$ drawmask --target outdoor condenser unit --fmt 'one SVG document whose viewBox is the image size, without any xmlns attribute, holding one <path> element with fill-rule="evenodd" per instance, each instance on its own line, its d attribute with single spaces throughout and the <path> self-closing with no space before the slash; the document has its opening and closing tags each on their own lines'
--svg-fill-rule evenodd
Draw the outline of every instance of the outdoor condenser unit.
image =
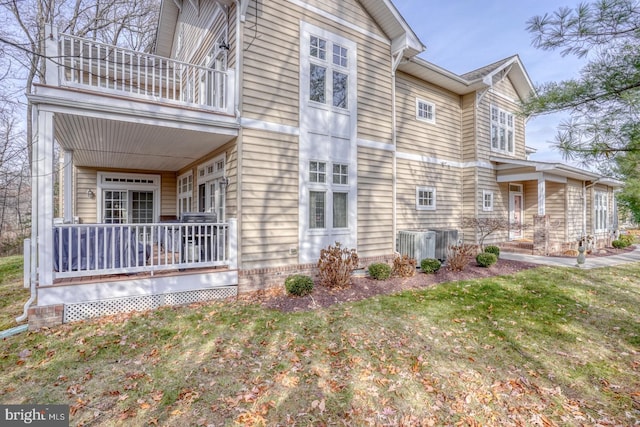
<svg viewBox="0 0 640 427">
<path fill-rule="evenodd" d="M 416 260 L 418 264 L 424 259 L 429 258 L 435 258 L 436 233 L 432 231 L 398 231 L 398 252 L 403 255 L 406 255 Z"/>
<path fill-rule="evenodd" d="M 434 258 L 438 259 L 442 261 L 446 260 L 449 247 L 454 246 L 458 244 L 458 230 L 454 229 L 431 229 L 430 231 L 435 233 L 435 254 Z"/>
</svg>

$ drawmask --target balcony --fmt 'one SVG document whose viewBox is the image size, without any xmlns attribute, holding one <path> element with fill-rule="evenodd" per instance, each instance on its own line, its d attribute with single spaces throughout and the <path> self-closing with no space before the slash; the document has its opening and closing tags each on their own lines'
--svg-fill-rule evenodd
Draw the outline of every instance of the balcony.
<svg viewBox="0 0 640 427">
<path fill-rule="evenodd" d="M 95 91 L 125 97 L 177 105 L 187 106 L 219 113 L 233 115 L 233 70 L 222 71 L 145 53 L 138 52 L 69 35 L 61 34 L 54 40 L 49 40 L 47 54 L 51 61 L 58 74 L 47 74 L 47 84 L 58 82 L 58 86 Z"/>
</svg>

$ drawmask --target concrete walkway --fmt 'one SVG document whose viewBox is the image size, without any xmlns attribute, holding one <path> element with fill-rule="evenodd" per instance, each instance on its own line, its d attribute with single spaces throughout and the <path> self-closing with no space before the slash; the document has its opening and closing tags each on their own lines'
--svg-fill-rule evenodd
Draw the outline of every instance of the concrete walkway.
<svg viewBox="0 0 640 427">
<path fill-rule="evenodd" d="M 635 262 L 640 262 L 640 245 L 636 245 L 635 249 L 630 252 L 626 252 L 619 255 L 604 256 L 598 257 L 586 255 L 586 262 L 580 268 L 588 269 L 612 266 Z M 577 261 L 577 257 L 556 257 L 540 256 L 524 254 L 502 252 L 499 257 L 503 259 L 513 260 L 538 264 L 549 266 L 570 267 L 578 267 Z"/>
</svg>

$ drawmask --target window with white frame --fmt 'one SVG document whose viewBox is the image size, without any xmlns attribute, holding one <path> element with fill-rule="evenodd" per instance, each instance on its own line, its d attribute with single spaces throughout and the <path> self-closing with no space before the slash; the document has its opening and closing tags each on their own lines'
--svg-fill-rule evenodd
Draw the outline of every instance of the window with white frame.
<svg viewBox="0 0 640 427">
<path fill-rule="evenodd" d="M 348 48 L 338 43 L 312 34 L 309 39 L 309 100 L 323 104 L 329 104 L 336 108 L 345 109 L 349 107 L 349 53 Z M 327 52 L 332 52 L 328 56 Z"/>
<path fill-rule="evenodd" d="M 436 210 L 436 189 L 433 187 L 416 187 L 416 210 Z"/>
<path fill-rule="evenodd" d="M 335 163 L 329 165 L 331 174 L 327 180 L 327 168 L 328 162 L 314 161 L 309 161 L 309 180 L 311 188 L 309 192 L 309 229 L 325 229 L 330 227 L 334 229 L 348 228 L 349 196 L 349 169 L 347 164 Z"/>
<path fill-rule="evenodd" d="M 156 175 L 98 172 L 97 176 L 98 186 L 98 218 L 99 222 L 111 224 L 140 223 L 153 223 L 159 215 L 159 199 L 160 177 Z"/>
<path fill-rule="evenodd" d="M 596 191 L 594 197 L 594 224 L 596 232 L 602 232 L 607 230 L 608 223 L 607 222 L 608 215 L 607 202 L 607 193 L 600 191 Z"/>
<path fill-rule="evenodd" d="M 425 121 L 431 123 L 435 123 L 436 116 L 435 109 L 435 104 L 421 99 L 416 99 L 416 117 L 418 120 Z"/>
<path fill-rule="evenodd" d="M 492 104 L 490 108 L 491 128 L 491 145 L 492 151 L 503 152 L 509 154 L 514 154 L 514 118 L 513 114 L 503 110 Z"/>
<path fill-rule="evenodd" d="M 191 212 L 192 208 L 193 192 L 193 174 L 189 172 L 178 177 L 177 188 L 177 197 L 178 207 L 177 211 L 179 216 L 185 212 Z"/>
<path fill-rule="evenodd" d="M 225 215 L 226 195 L 225 159 L 224 154 L 198 167 L 198 210 L 201 212 L 216 212 L 217 222 L 224 222 Z"/>
<path fill-rule="evenodd" d="M 494 195 L 493 191 L 483 190 L 483 198 L 482 196 L 483 204 L 483 211 L 493 211 L 494 199 Z"/>
</svg>

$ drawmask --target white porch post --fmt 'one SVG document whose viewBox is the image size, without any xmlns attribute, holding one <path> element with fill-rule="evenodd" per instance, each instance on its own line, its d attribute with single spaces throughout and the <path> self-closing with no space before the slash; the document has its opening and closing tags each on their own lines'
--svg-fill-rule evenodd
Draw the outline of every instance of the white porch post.
<svg viewBox="0 0 640 427">
<path fill-rule="evenodd" d="M 53 113 L 36 109 L 35 113 L 37 120 L 36 124 L 37 128 L 33 153 L 33 187 L 37 190 L 36 207 L 37 216 L 34 220 L 34 224 L 37 229 L 37 247 L 39 286 L 47 286 L 53 284 L 53 214 L 54 210 L 53 195 L 53 157 L 54 136 Z"/>
<path fill-rule="evenodd" d="M 545 205 L 546 195 L 546 188 L 545 181 L 544 177 L 540 177 L 538 180 L 538 215 L 543 216 L 545 215 L 546 209 Z"/>
<path fill-rule="evenodd" d="M 227 236 L 228 240 L 228 251 L 229 269 L 234 270 L 238 268 L 238 227 L 236 218 L 231 218 L 233 219 L 228 219 L 228 232 Z"/>
<path fill-rule="evenodd" d="M 74 195 L 72 189 L 73 151 L 64 151 L 62 169 L 63 167 L 62 181 L 63 179 L 62 187 L 63 207 L 63 216 L 66 223 L 72 222 L 73 210 L 73 203 Z"/>
<path fill-rule="evenodd" d="M 58 51 L 58 32 L 52 23 L 50 23 L 45 25 L 45 53 L 46 57 L 45 66 L 45 80 L 46 84 L 54 86 L 59 86 L 60 82 L 59 67 L 51 58 L 59 58 Z"/>
</svg>

